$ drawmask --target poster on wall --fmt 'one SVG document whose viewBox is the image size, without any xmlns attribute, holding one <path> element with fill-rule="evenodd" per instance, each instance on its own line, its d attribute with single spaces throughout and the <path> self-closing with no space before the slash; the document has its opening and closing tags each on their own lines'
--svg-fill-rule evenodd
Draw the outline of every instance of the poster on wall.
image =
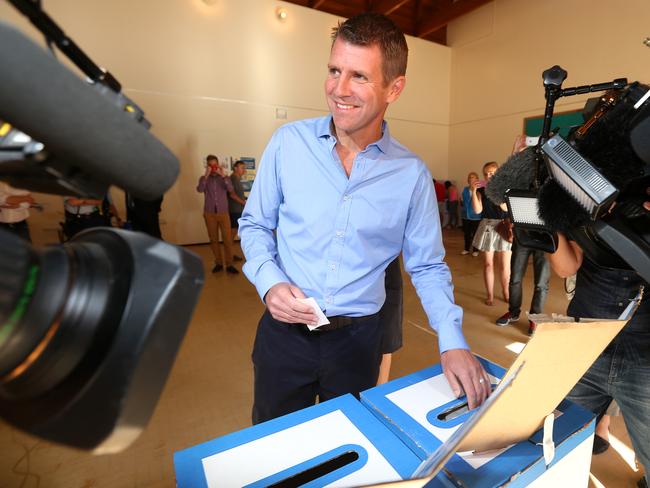
<svg viewBox="0 0 650 488">
<path fill-rule="evenodd" d="M 231 169 L 234 161 L 232 156 L 225 156 L 221 155 L 223 156 L 218 156 L 219 160 L 219 165 L 223 168 L 225 176 L 226 175 L 230 175 L 232 171 Z"/>
</svg>

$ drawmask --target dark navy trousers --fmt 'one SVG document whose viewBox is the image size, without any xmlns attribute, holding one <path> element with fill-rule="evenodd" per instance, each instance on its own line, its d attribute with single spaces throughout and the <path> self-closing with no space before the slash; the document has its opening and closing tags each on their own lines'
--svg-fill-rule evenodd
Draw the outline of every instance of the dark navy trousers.
<svg viewBox="0 0 650 488">
<path fill-rule="evenodd" d="M 335 330 L 323 332 L 309 331 L 305 325 L 284 323 L 273 319 L 267 309 L 259 322 L 252 355 L 254 367 L 254 401 L 252 419 L 255 424 L 314 405 L 317 399 L 322 402 L 350 392 L 358 397 L 360 392 L 376 385 L 382 355 L 381 346 L 383 331 L 377 314 Z"/>
</svg>

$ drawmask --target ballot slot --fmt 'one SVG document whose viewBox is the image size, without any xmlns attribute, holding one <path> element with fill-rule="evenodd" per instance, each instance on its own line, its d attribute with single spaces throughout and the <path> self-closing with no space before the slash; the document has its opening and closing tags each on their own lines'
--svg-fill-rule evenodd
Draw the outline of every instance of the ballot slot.
<svg viewBox="0 0 650 488">
<path fill-rule="evenodd" d="M 268 485 L 269 488 L 292 488 L 302 486 L 310 482 L 318 480 L 358 460 L 360 454 L 353 450 L 349 450 L 332 458 L 328 459 L 298 473 L 294 474 L 274 483 Z"/>
<path fill-rule="evenodd" d="M 467 402 L 463 402 L 438 414 L 437 417 L 441 422 L 447 422 L 455 419 L 468 412 L 469 412 L 469 407 Z"/>
<path fill-rule="evenodd" d="M 462 397 L 461 399 L 455 400 L 430 411 L 427 415 L 427 419 L 431 425 L 447 428 L 450 428 L 461 424 L 467 420 L 471 415 L 473 411 L 470 411 L 466 397 Z M 493 384 L 491 385 L 491 389 L 493 392 L 497 385 Z"/>
<path fill-rule="evenodd" d="M 337 481 L 364 467 L 368 461 L 368 451 L 361 445 L 354 443 L 348 443 L 324 452 L 281 470 L 260 478 L 256 481 L 242 484 L 243 488 L 265 488 L 269 487 L 280 488 L 288 488 L 315 484 L 324 486 Z"/>
</svg>

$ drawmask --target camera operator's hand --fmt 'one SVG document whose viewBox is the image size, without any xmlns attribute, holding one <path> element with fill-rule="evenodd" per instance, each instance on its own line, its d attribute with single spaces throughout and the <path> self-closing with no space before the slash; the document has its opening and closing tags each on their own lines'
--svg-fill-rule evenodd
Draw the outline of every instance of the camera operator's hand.
<svg viewBox="0 0 650 488">
<path fill-rule="evenodd" d="M 526 149 L 527 147 L 525 134 L 521 134 L 521 135 L 516 136 L 513 146 L 512 153 L 513 155 L 518 153 Z"/>
<path fill-rule="evenodd" d="M 309 305 L 299 302 L 297 298 L 305 298 L 304 293 L 297 287 L 286 282 L 281 282 L 271 287 L 265 297 L 265 302 L 273 318 L 279 321 L 287 323 L 310 324 L 316 324 L 318 319 Z"/>
</svg>

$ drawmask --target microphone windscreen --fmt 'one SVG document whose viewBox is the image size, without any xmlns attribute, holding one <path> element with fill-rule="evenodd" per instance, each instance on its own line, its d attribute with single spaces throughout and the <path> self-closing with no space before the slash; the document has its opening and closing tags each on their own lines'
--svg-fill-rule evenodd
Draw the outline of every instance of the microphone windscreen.
<svg viewBox="0 0 650 488">
<path fill-rule="evenodd" d="M 505 194 L 508 189 L 528 190 L 533 182 L 535 167 L 535 159 L 536 157 L 534 147 L 529 147 L 524 150 L 513 155 L 502 165 L 498 169 L 489 181 L 486 188 L 486 195 L 490 200 L 496 204 L 501 204 L 505 202 Z"/>
<path fill-rule="evenodd" d="M 540 217 L 551 232 L 561 232 L 568 235 L 572 230 L 588 223 L 590 219 L 590 217 L 586 210 L 553 179 L 549 177 L 541 187 L 538 194 L 538 212 Z"/>
<path fill-rule="evenodd" d="M 153 199 L 163 194 L 174 182 L 179 172 L 179 163 L 175 156 L 143 126 L 109 99 L 56 60 L 53 56 L 30 40 L 23 33 L 0 21 L 0 118 L 43 144 L 47 153 L 100 179 L 120 187 L 144 199 Z"/>
</svg>

